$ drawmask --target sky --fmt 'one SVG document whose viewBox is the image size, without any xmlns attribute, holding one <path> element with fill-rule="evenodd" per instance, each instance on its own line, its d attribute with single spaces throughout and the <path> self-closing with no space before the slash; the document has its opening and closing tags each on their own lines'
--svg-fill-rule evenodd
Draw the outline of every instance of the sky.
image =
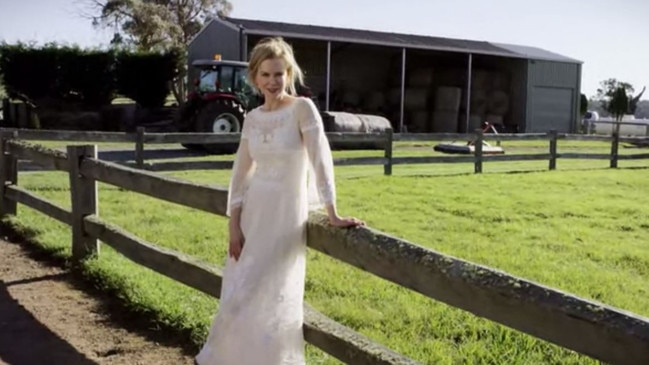
<svg viewBox="0 0 649 365">
<path fill-rule="evenodd" d="M 375 0 L 231 0 L 233 7 L 232 17 L 415 34 L 515 44 L 538 47 L 583 61 L 582 80 L 582 91 L 589 97 L 595 94 L 601 80 L 613 78 L 631 83 L 638 91 L 649 84 L 649 1 L 645 0 L 536 0 L 403 0 L 399 1 Z M 105 46 L 110 39 L 111 33 L 93 28 L 90 20 L 82 15 L 89 0 L 0 0 L 0 39 L 12 44 L 17 41 L 42 43 L 51 42 L 77 44 L 83 47 Z"/>
</svg>

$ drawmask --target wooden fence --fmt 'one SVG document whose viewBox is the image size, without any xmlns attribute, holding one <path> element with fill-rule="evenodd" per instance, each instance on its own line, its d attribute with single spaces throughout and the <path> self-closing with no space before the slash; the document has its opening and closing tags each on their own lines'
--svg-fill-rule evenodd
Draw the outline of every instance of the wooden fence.
<svg viewBox="0 0 649 365">
<path fill-rule="evenodd" d="M 450 133 L 422 134 L 394 134 L 390 131 L 386 133 L 347 133 L 331 132 L 326 134 L 331 144 L 356 144 L 363 143 L 383 146 L 383 157 L 364 157 L 338 158 L 334 160 L 335 166 L 366 165 L 383 165 L 384 175 L 392 175 L 393 165 L 449 163 L 473 163 L 475 173 L 482 173 L 484 163 L 510 161 L 548 161 L 548 170 L 555 170 L 559 159 L 590 159 L 608 160 L 611 168 L 616 168 L 620 160 L 649 159 L 649 153 L 627 154 L 619 155 L 619 144 L 625 142 L 629 143 L 638 142 L 649 143 L 649 137 L 622 137 L 616 134 L 608 135 L 591 135 L 559 133 L 552 131 L 544 133 L 510 134 L 484 134 L 481 129 L 469 134 Z M 145 163 L 145 145 L 181 143 L 192 144 L 219 144 L 238 143 L 241 134 L 183 133 L 147 133 L 141 126 L 136 133 L 81 131 L 66 131 L 15 129 L 0 129 L 0 131 L 14 132 L 16 137 L 23 140 L 93 142 L 134 143 L 134 156 L 135 162 L 124 165 L 154 171 L 192 170 L 201 169 L 231 169 L 233 161 L 182 161 Z M 431 156 L 393 157 L 394 141 L 423 141 L 427 142 L 457 140 L 462 141 L 475 140 L 475 152 L 469 155 L 459 156 L 433 156 L 431 150 Z M 485 140 L 496 141 L 548 140 L 548 149 L 546 153 L 522 154 L 487 155 L 483 153 L 482 144 Z M 610 153 L 604 154 L 580 153 L 559 153 L 557 146 L 559 140 L 600 141 L 611 142 Z"/>
<path fill-rule="evenodd" d="M 385 234 L 368 227 L 351 230 L 331 228 L 323 214 L 313 212 L 308 221 L 308 246 L 337 259 L 431 298 L 611 364 L 649 365 L 649 320 L 639 316 L 566 293 L 495 270 L 446 255 Z M 1 132 L 0 137 L 0 176 L 3 180 L 0 213 L 2 217 L 16 214 L 18 202 L 71 226 L 73 260 L 99 255 L 99 239 L 134 262 L 217 298 L 221 288 L 221 270 L 181 253 L 158 247 L 98 217 L 98 181 L 185 206 L 223 216 L 226 210 L 227 190 L 175 179 L 97 159 L 97 146 L 68 146 L 66 152 L 56 151 L 15 139 L 15 132 Z M 418 364 L 413 360 L 398 354 L 334 321 L 305 304 L 304 334 L 307 341 L 344 362 L 351 364 Z M 28 159 L 49 168 L 68 172 L 70 177 L 71 210 L 64 209 L 18 186 L 17 159 Z"/>
</svg>

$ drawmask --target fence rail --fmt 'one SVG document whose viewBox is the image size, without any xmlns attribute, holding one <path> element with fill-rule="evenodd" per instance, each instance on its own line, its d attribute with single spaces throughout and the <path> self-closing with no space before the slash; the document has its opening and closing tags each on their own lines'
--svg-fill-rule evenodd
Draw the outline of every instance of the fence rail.
<svg viewBox="0 0 649 365">
<path fill-rule="evenodd" d="M 336 229 L 329 226 L 324 215 L 313 213 L 308 220 L 308 246 L 346 263 L 434 299 L 611 364 L 645 365 L 649 363 L 649 320 L 599 303 L 587 300 L 483 266 L 478 265 L 440 253 L 366 227 L 353 230 Z M 73 257 L 76 261 L 99 253 L 99 239 L 135 262 L 214 297 L 220 295 L 221 275 L 220 269 L 178 252 L 161 248 L 99 218 L 97 202 L 97 181 L 103 182 L 168 201 L 219 215 L 225 215 L 227 192 L 224 188 L 206 186 L 166 177 L 153 173 L 98 160 L 96 146 L 69 146 L 66 154 L 14 139 L 15 132 L 2 132 L 0 144 L 0 176 L 3 180 L 0 216 L 16 215 L 16 203 L 24 204 L 71 226 L 73 237 Z M 413 360 L 398 354 L 315 311 L 306 304 L 304 332 L 306 340 L 345 363 L 358 364 L 418 364 Z M 70 175 L 72 210 L 68 211 L 17 186 L 18 180 L 16 160 L 27 155 L 38 163 L 66 168 Z"/>
<path fill-rule="evenodd" d="M 333 159 L 336 166 L 383 165 L 385 175 L 392 175 L 393 165 L 447 163 L 473 163 L 475 173 L 482 173 L 483 163 L 509 161 L 548 161 L 548 169 L 554 170 L 559 159 L 592 159 L 610 160 L 610 168 L 616 168 L 619 160 L 632 160 L 647 159 L 647 154 L 619 155 L 619 143 L 649 143 L 649 137 L 622 137 L 614 133 L 609 136 L 558 133 L 554 130 L 547 133 L 509 134 L 485 134 L 479 129 L 475 133 L 463 134 L 458 133 L 420 134 L 393 134 L 390 130 L 386 133 L 326 133 L 330 143 L 340 144 L 369 143 L 382 147 L 384 152 L 383 157 L 358 157 Z M 185 133 L 148 133 L 142 128 L 138 128 L 137 133 L 32 130 L 26 129 L 0 129 L 1 131 L 12 132 L 14 137 L 24 140 L 43 141 L 105 142 L 124 143 L 134 143 L 134 162 L 121 163 L 123 165 L 153 171 L 167 171 L 209 169 L 231 169 L 233 161 L 180 161 L 145 163 L 145 145 L 177 143 L 196 144 L 231 144 L 239 141 L 241 134 Z M 475 151 L 465 156 L 427 156 L 393 157 L 394 142 L 403 141 L 414 141 L 429 142 L 450 140 L 474 141 Z M 481 147 L 483 141 L 529 141 L 532 140 L 548 140 L 548 153 L 504 155 L 486 155 Z M 611 154 L 558 153 L 556 144 L 560 140 L 592 141 L 611 142 Z M 50 163 L 44 164 L 45 168 L 63 169 L 62 158 L 53 156 Z M 16 151 L 23 159 L 30 160 L 37 151 Z"/>
</svg>

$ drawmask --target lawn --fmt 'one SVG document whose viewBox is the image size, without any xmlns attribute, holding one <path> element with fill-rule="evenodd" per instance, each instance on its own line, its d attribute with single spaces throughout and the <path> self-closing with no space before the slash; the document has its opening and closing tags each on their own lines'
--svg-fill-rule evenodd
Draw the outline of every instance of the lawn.
<svg viewBox="0 0 649 365">
<path fill-rule="evenodd" d="M 547 170 L 547 162 L 486 163 L 485 174 L 473 175 L 471 164 L 451 164 L 394 166 L 395 176 L 382 176 L 382 166 L 337 167 L 339 206 L 342 213 L 363 217 L 371 227 L 454 256 L 500 269 L 515 275 L 649 317 L 649 245 L 645 242 L 649 229 L 649 196 L 646 192 L 649 169 L 606 169 L 608 161 L 560 161 L 557 170 L 512 174 L 497 172 L 517 170 Z M 309 251 L 306 298 L 309 303 L 334 319 L 414 359 L 427 364 L 594 364 L 598 362 L 437 302 L 384 281 L 314 251 Z M 101 217 L 161 246 L 181 251 L 217 265 L 224 261 L 226 246 L 226 221 L 222 218 L 100 184 L 99 203 Z M 86 273 L 103 288 L 114 292 L 132 307 L 175 329 L 188 331 L 197 344 L 203 340 L 218 302 L 198 292 L 131 263 L 103 245 L 100 259 L 86 263 Z M 56 255 L 68 256 L 70 252 L 70 229 L 22 205 L 11 223 L 25 232 L 33 231 L 35 241 Z M 18 184 L 66 207 L 70 206 L 67 174 L 58 172 L 21 173 Z M 186 171 L 167 174 L 193 181 L 225 185 L 230 171 Z M 561 141 L 560 147 L 603 154 L 609 144 Z M 335 364 L 339 363 L 316 349 L 308 347 L 309 364 Z M 539 144 L 503 142 L 514 150 L 547 151 Z M 427 149 L 410 150 L 414 147 L 405 143 L 397 149 L 405 155 L 430 154 Z M 382 154 L 377 152 L 338 151 L 336 156 Z M 624 162 L 619 165 L 647 167 L 647 162 Z"/>
</svg>

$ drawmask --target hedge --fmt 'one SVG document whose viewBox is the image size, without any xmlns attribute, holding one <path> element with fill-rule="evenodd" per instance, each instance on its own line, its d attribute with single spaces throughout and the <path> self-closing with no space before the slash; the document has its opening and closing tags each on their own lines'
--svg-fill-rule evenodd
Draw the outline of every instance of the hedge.
<svg viewBox="0 0 649 365">
<path fill-rule="evenodd" d="M 175 76 L 179 57 L 174 53 L 140 53 L 93 50 L 83 50 L 77 47 L 59 46 L 51 44 L 40 47 L 27 46 L 23 44 L 12 45 L 2 44 L 0 48 L 0 76 L 9 97 L 25 96 L 37 104 L 40 100 L 49 99 L 61 102 L 79 103 L 88 108 L 93 109 L 108 104 L 119 94 L 130 98 L 144 107 L 158 107 L 163 105 L 170 90 L 170 82 Z"/>
</svg>

